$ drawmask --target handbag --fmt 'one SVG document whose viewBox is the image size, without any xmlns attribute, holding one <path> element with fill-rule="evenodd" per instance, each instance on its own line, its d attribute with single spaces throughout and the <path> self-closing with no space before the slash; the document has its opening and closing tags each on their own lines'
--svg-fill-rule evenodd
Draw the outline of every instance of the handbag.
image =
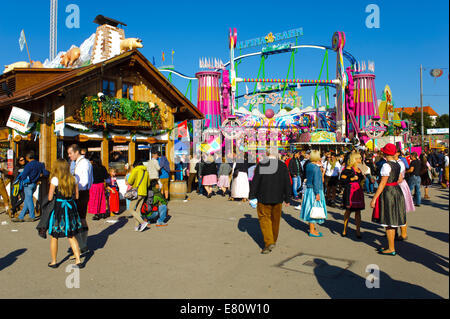
<svg viewBox="0 0 450 319">
<path fill-rule="evenodd" d="M 432 168 L 432 176 L 436 178 L 439 177 L 439 170 L 436 168 Z M 431 177 L 430 179 L 432 179 Z"/>
<path fill-rule="evenodd" d="M 126 199 L 131 200 L 136 200 L 138 197 L 138 189 L 140 186 L 144 178 L 145 174 L 145 172 L 143 172 L 143 176 L 142 176 L 141 180 L 136 188 L 132 188 L 125 193 L 124 196 Z"/>
<path fill-rule="evenodd" d="M 319 205 L 321 206 L 315 206 L 311 209 L 310 216 L 311 219 L 326 219 L 325 211 L 323 207 L 322 208 L 320 203 Z"/>
</svg>

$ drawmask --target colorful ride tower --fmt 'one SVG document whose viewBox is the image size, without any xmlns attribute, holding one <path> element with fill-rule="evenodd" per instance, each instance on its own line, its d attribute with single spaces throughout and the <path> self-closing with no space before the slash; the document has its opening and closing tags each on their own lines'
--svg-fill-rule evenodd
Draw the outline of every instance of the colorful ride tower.
<svg viewBox="0 0 450 319">
<path fill-rule="evenodd" d="M 219 128 L 222 122 L 221 119 L 220 94 L 220 89 L 219 80 L 221 76 L 221 72 L 209 71 L 204 71 L 194 74 L 198 80 L 198 102 L 197 106 L 200 111 L 205 115 L 205 121 L 204 128 Z"/>
<path fill-rule="evenodd" d="M 378 106 L 376 93 L 374 80 L 375 80 L 374 68 L 373 63 L 369 63 L 368 72 L 366 70 L 365 62 L 362 67 L 357 67 L 357 70 L 353 74 L 354 88 L 355 118 L 360 130 L 363 132 L 366 130 L 367 122 L 374 116 L 378 116 Z"/>
</svg>

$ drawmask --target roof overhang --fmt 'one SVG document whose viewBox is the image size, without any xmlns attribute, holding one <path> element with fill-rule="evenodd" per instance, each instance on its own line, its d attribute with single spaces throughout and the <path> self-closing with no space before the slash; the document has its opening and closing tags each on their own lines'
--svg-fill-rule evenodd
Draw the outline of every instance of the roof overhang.
<svg viewBox="0 0 450 319">
<path fill-rule="evenodd" d="M 13 96 L 0 99 L 0 108 L 20 104 L 40 99 L 48 95 L 61 90 L 69 86 L 86 79 L 86 77 L 95 76 L 99 76 L 105 69 L 110 68 L 128 61 L 130 66 L 137 67 L 145 71 L 141 75 L 151 80 L 156 89 L 170 102 L 169 106 L 176 109 L 175 116 L 175 120 L 194 119 L 201 119 L 205 117 L 168 79 L 164 77 L 160 71 L 155 67 L 137 50 L 132 50 L 102 62 L 66 72 L 51 79 L 19 91 L 16 91 Z"/>
</svg>

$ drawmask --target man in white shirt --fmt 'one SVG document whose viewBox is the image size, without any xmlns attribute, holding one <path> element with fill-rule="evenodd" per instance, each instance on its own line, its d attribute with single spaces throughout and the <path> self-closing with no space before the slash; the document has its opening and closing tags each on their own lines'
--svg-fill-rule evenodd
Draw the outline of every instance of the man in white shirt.
<svg viewBox="0 0 450 319">
<path fill-rule="evenodd" d="M 77 144 L 73 144 L 68 149 L 68 153 L 70 160 L 74 162 L 73 173 L 78 183 L 79 193 L 79 198 L 76 203 L 83 228 L 82 231 L 75 236 L 79 244 L 82 255 L 88 251 L 87 241 L 88 235 L 88 227 L 86 217 L 89 198 L 89 190 L 93 183 L 93 169 L 91 163 L 81 153 L 81 149 Z"/>
<path fill-rule="evenodd" d="M 150 180 L 159 179 L 159 175 L 160 167 L 157 159 L 158 157 L 157 153 L 152 153 L 152 156 L 150 160 L 149 160 L 147 164 L 147 168 Z"/>
<path fill-rule="evenodd" d="M 189 162 L 189 175 L 188 179 L 187 192 L 190 193 L 192 192 L 192 185 L 194 181 L 197 174 L 197 170 L 195 169 L 196 165 L 199 161 L 199 156 L 195 155 L 193 156 L 191 156 L 191 158 Z"/>
</svg>

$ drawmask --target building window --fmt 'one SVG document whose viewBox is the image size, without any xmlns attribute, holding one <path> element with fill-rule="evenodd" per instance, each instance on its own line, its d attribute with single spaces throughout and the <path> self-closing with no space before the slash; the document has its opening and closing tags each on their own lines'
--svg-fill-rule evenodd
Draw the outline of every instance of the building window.
<svg viewBox="0 0 450 319">
<path fill-rule="evenodd" d="M 115 82 L 110 80 L 103 80 L 103 94 L 107 96 L 114 97 L 116 96 L 116 89 Z"/>
<path fill-rule="evenodd" d="M 109 157 L 109 168 L 113 168 L 117 170 L 116 171 L 117 175 L 122 176 L 126 175 L 126 170 L 125 166 L 128 162 L 128 156 L 129 144 L 128 142 L 122 143 L 117 143 L 113 141 L 109 141 L 109 148 L 110 152 Z"/>
<path fill-rule="evenodd" d="M 122 98 L 126 98 L 132 100 L 133 100 L 134 95 L 133 94 L 133 84 L 124 82 L 122 88 Z"/>
</svg>

